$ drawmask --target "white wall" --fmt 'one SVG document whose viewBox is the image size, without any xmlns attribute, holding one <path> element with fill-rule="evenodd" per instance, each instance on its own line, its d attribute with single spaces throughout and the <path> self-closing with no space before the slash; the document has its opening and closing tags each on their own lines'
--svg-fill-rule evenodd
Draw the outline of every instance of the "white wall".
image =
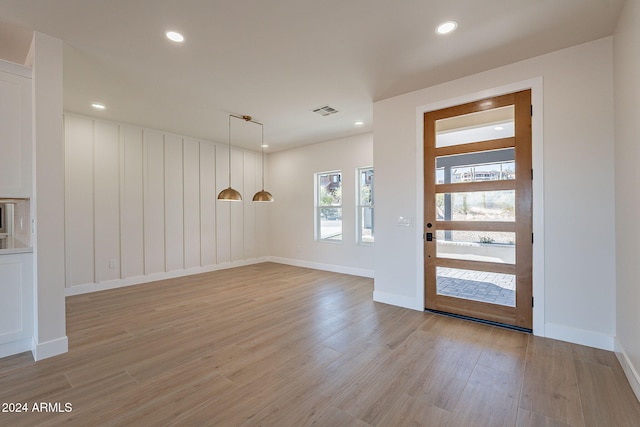
<svg viewBox="0 0 640 427">
<path fill-rule="evenodd" d="M 36 231 L 33 236 L 34 256 L 35 323 L 33 354 L 36 360 L 66 352 L 68 348 L 66 332 L 64 281 L 64 151 L 62 121 L 62 102 L 63 98 L 62 77 L 63 45 L 61 40 L 35 32 L 31 48 L 31 55 L 33 63 L 33 127 L 34 149 L 34 196 L 32 200 L 33 218 L 36 222 Z"/>
<path fill-rule="evenodd" d="M 616 231 L 617 327 L 618 350 L 624 355 L 621 360 L 636 394 L 640 400 L 640 265 L 640 222 L 640 145 L 639 141 L 640 129 L 640 50 L 640 0 L 626 0 L 614 37 L 615 123 L 616 134 L 615 139 Z"/>
<path fill-rule="evenodd" d="M 271 214 L 269 251 L 273 261 L 372 277 L 374 265 L 374 246 L 357 245 L 356 240 L 356 169 L 360 167 L 373 166 L 372 135 L 369 133 L 356 136 L 269 154 L 269 178 L 265 185 L 266 189 L 274 195 L 275 200 Z M 314 176 L 316 172 L 342 170 L 343 204 L 343 240 L 339 243 L 314 241 Z M 377 186 L 377 174 L 375 180 Z"/>
<path fill-rule="evenodd" d="M 243 203 L 216 202 L 217 193 L 228 186 L 228 146 L 144 128 L 67 113 L 64 120 L 66 177 L 65 201 L 66 283 L 68 295 L 110 288 L 262 261 L 267 254 L 266 227 L 268 207 L 252 203 L 251 198 L 260 187 L 261 163 L 257 152 L 232 148 L 232 185 L 243 194 Z"/>
<path fill-rule="evenodd" d="M 420 128 L 416 111 L 421 106 L 485 91 L 512 83 L 543 77 L 543 94 L 532 95 L 544 100 L 542 108 L 536 107 L 536 114 L 544 114 L 543 144 L 544 184 L 544 277 L 534 277 L 534 288 L 544 286 L 543 314 L 545 319 L 544 327 L 535 333 L 575 342 L 612 349 L 615 332 L 615 293 L 614 198 L 612 37 L 609 37 L 443 84 L 374 103 L 374 161 L 376 168 L 377 236 L 375 282 L 375 294 L 388 301 L 414 308 L 421 308 L 422 279 L 416 253 L 416 243 L 422 232 L 422 218 L 416 217 L 423 199 L 417 192 L 422 173 L 416 160 Z M 413 217 L 415 225 L 411 229 L 396 226 L 398 216 Z M 534 217 L 539 206 L 534 205 Z"/>
</svg>

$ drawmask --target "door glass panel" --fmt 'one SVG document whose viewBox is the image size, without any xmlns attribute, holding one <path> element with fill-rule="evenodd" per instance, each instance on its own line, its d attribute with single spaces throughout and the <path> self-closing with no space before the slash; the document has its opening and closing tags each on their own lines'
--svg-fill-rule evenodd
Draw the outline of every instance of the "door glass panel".
<svg viewBox="0 0 640 427">
<path fill-rule="evenodd" d="M 511 222 L 515 222 L 515 190 L 502 190 L 498 191 L 486 191 L 451 193 L 436 193 L 436 210 L 437 220 L 451 221 L 488 221 Z"/>
<path fill-rule="evenodd" d="M 435 122 L 436 134 L 436 148 L 509 137 L 514 137 L 514 105 L 502 107 L 438 120 Z"/>
<path fill-rule="evenodd" d="M 444 230 L 436 230 L 436 239 L 437 243 L 436 248 L 437 257 L 442 258 L 479 261 L 508 264 L 515 264 L 515 233 L 511 232 L 460 231 Z"/>
<path fill-rule="evenodd" d="M 507 149 L 494 150 L 436 157 L 436 184 L 443 184 L 463 182 L 474 182 L 500 180 L 515 180 L 515 164 L 514 157 L 515 151 L 512 147 Z"/>
<path fill-rule="evenodd" d="M 436 279 L 437 293 L 441 295 L 508 306 L 515 307 L 515 275 L 489 272 L 441 267 L 437 267 L 436 272 Z"/>
</svg>

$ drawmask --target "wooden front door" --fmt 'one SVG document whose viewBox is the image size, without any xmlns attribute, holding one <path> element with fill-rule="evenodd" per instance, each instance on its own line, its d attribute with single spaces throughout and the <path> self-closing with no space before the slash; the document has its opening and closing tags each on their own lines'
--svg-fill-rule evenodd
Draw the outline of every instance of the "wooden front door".
<svg viewBox="0 0 640 427">
<path fill-rule="evenodd" d="M 525 329 L 532 329 L 532 181 L 531 154 L 531 91 L 527 90 L 425 113 L 424 118 L 424 234 L 425 308 L 516 326 Z"/>
</svg>

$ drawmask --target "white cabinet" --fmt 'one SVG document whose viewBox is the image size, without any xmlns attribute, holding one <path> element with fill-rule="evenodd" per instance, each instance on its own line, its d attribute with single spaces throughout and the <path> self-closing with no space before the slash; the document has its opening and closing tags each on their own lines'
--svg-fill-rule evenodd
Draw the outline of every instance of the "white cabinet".
<svg viewBox="0 0 640 427">
<path fill-rule="evenodd" d="M 29 253 L 17 254 L 0 255 L 0 357 L 4 357 L 9 355 L 31 350 L 33 330 L 33 254 Z"/>
<path fill-rule="evenodd" d="M 0 197 L 30 198 L 32 190 L 32 133 L 31 118 L 32 114 L 31 103 L 31 69 L 23 66 L 0 60 L 0 156 L 2 163 L 0 170 Z"/>
</svg>

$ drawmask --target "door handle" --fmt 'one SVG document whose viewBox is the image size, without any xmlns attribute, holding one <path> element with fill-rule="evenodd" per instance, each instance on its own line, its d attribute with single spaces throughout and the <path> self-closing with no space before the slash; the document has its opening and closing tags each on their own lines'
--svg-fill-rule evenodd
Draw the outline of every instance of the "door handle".
<svg viewBox="0 0 640 427">
<path fill-rule="evenodd" d="M 425 237 L 426 241 L 430 242 L 433 241 L 433 233 L 428 232 L 428 233 L 425 234 Z"/>
</svg>

